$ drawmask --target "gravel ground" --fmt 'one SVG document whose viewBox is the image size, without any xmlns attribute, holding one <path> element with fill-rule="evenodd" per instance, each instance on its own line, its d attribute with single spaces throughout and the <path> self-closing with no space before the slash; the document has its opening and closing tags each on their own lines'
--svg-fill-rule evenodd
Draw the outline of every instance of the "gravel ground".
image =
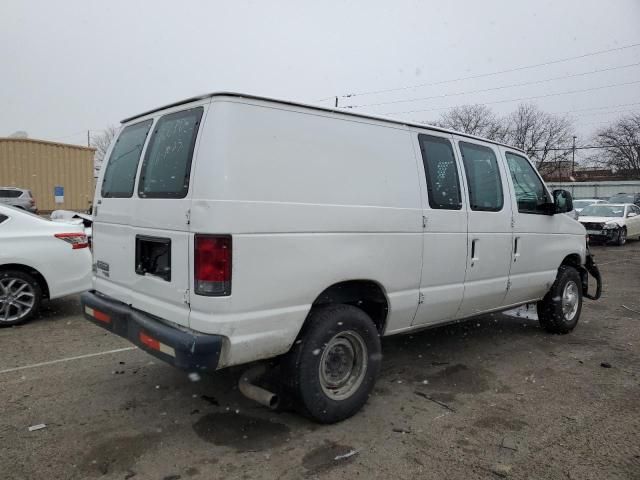
<svg viewBox="0 0 640 480">
<path fill-rule="evenodd" d="M 243 398 L 235 387 L 239 370 L 223 371 L 197 382 L 82 319 L 77 298 L 51 302 L 38 319 L 24 326 L 0 330 L 0 406 L 0 471 L 3 479 L 195 479 L 322 478 L 473 479 L 477 478 L 552 479 L 640 479 L 640 241 L 631 241 L 623 247 L 597 247 L 593 249 L 604 276 L 605 294 L 599 302 L 585 301 L 580 324 L 572 334 L 559 337 L 542 332 L 536 320 L 524 316 L 488 315 L 460 324 L 387 339 L 383 343 L 383 371 L 371 399 L 361 413 L 339 425 L 319 426 L 291 413 L 273 413 Z M 11 368 L 113 350 L 120 351 L 7 372 Z M 45 423 L 45 429 L 28 432 L 28 426 Z"/>
</svg>

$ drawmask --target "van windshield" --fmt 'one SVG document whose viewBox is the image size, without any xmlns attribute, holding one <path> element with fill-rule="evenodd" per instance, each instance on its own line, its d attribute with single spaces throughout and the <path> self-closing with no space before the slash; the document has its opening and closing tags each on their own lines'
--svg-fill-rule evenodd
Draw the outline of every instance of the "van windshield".
<svg viewBox="0 0 640 480">
<path fill-rule="evenodd" d="M 141 170 L 138 195 L 141 197 L 154 198 L 185 198 L 188 189 L 192 157 L 199 125 L 203 112 L 202 106 L 192 109 L 165 115 L 156 123 L 145 157 Z"/>
<path fill-rule="evenodd" d="M 152 123 L 152 119 L 147 121 L 125 127 L 120 134 L 114 146 L 108 161 L 102 185 L 101 193 L 103 197 L 130 198 L 133 193 L 135 178 L 140 157 L 146 138 Z"/>
</svg>

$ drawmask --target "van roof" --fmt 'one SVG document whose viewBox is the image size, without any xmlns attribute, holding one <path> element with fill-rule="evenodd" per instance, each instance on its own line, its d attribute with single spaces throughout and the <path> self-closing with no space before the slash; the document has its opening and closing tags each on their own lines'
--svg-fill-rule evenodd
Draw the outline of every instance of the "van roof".
<svg viewBox="0 0 640 480">
<path fill-rule="evenodd" d="M 404 121 L 376 115 L 358 113 L 339 109 L 304 103 L 236 92 L 224 91 L 219 91 L 192 97 L 143 112 L 139 114 L 126 118 L 121 121 L 122 124 L 127 123 L 133 120 L 162 110 L 196 101 L 219 96 L 244 98 L 256 100 L 267 101 L 321 111 L 343 114 L 344 115 L 362 118 L 372 119 L 394 124 L 428 129 L 446 133 L 454 134 L 465 137 L 507 147 L 525 153 L 522 149 L 507 144 L 481 137 L 453 130 L 421 123 Z"/>
</svg>

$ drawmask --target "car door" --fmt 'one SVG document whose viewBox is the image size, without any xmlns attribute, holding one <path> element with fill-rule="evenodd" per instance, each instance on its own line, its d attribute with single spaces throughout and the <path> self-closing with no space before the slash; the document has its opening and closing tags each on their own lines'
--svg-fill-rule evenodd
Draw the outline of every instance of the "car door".
<svg viewBox="0 0 640 480">
<path fill-rule="evenodd" d="M 509 288 L 505 298 L 505 304 L 510 305 L 539 299 L 546 293 L 556 277 L 557 270 L 563 258 L 573 247 L 573 240 L 566 234 L 568 218 L 564 215 L 546 215 L 543 205 L 552 202 L 552 197 L 539 175 L 527 158 L 521 153 L 505 148 L 501 148 L 509 174 L 508 179 L 512 191 L 513 213 L 513 244 L 509 284 Z"/>
<path fill-rule="evenodd" d="M 460 162 L 456 157 L 451 135 L 437 132 L 421 133 L 415 131 L 413 136 L 414 146 L 419 165 L 418 172 L 420 180 L 423 211 L 423 245 L 422 272 L 420 284 L 420 300 L 413 324 L 418 325 L 432 324 L 454 319 L 460 306 L 463 297 L 467 247 L 467 210 L 465 205 L 460 172 Z"/>
<path fill-rule="evenodd" d="M 96 289 L 135 308 L 188 327 L 190 311 L 188 302 L 191 279 L 190 273 L 192 241 L 189 224 L 191 163 L 197 149 L 198 130 L 208 105 L 201 100 L 200 104 L 178 106 L 124 126 L 110 153 L 99 191 L 96 196 L 93 230 Z"/>
<path fill-rule="evenodd" d="M 503 162 L 499 161 L 499 151 L 495 145 L 462 137 L 454 137 L 455 143 L 461 158 L 464 171 L 463 179 L 466 187 L 468 207 L 468 235 L 467 262 L 463 299 L 457 318 L 464 318 L 501 307 L 508 287 L 512 242 L 512 213 L 509 187 L 506 181 L 507 174 Z"/>
</svg>

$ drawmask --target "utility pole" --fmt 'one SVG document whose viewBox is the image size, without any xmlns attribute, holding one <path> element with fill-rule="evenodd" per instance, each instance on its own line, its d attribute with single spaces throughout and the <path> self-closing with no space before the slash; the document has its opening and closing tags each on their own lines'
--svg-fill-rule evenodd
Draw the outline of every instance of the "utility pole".
<svg viewBox="0 0 640 480">
<path fill-rule="evenodd" d="M 577 138 L 574 134 L 573 138 L 572 155 L 572 177 L 575 177 L 575 162 L 576 142 L 576 138 Z"/>
<path fill-rule="evenodd" d="M 90 144 L 90 130 L 87 130 L 87 147 L 88 147 L 92 146 Z"/>
<path fill-rule="evenodd" d="M 336 96 L 335 99 L 335 108 L 338 108 L 338 96 Z"/>
</svg>

